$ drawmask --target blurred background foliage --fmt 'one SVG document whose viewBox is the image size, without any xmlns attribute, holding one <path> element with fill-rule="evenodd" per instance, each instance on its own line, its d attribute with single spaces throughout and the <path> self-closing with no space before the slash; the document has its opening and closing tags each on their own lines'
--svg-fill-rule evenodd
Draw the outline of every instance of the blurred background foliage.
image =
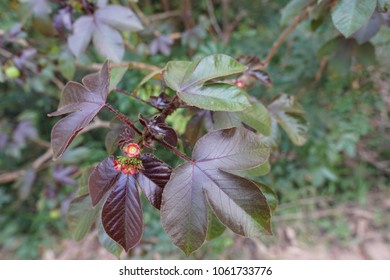
<svg viewBox="0 0 390 280">
<path fill-rule="evenodd" d="M 249 91 L 267 104 L 281 91 L 296 96 L 304 108 L 310 125 L 307 143 L 300 147 L 294 146 L 286 135 L 282 135 L 280 147 L 272 153 L 272 171 L 262 179 L 276 190 L 280 201 L 274 217 L 274 236 L 258 240 L 243 239 L 227 231 L 195 253 L 190 258 L 294 258 L 304 251 L 305 246 L 324 244 L 326 252 L 319 257 L 336 257 L 327 253 L 332 246 L 355 251 L 359 258 L 375 258 L 365 243 L 368 238 L 387 248 L 390 243 L 389 199 L 390 149 L 390 99 L 389 66 L 390 30 L 385 24 L 369 42 L 360 45 L 353 39 L 344 39 L 332 24 L 329 12 L 303 21 L 289 36 L 267 68 L 273 82 L 272 89 L 254 85 Z M 69 80 L 80 81 L 84 75 L 92 71 L 87 67 L 104 59 L 92 46 L 76 60 L 68 49 L 66 43 L 67 30 L 59 32 L 52 23 L 53 13 L 44 19 L 37 17 L 29 1 L 8 0 L 0 2 L 0 210 L 0 255 L 6 259 L 74 258 L 110 258 L 96 243 L 96 229 L 80 243 L 72 242 L 66 219 L 67 209 L 77 190 L 80 176 L 86 168 L 106 157 L 104 138 L 113 115 L 105 111 L 101 113 L 94 129 L 79 136 L 62 158 L 54 162 L 47 153 L 51 129 L 56 120 L 48 118 L 47 113 L 56 111 L 62 86 Z M 186 60 L 220 52 L 233 56 L 254 55 L 264 59 L 275 40 L 288 23 L 286 5 L 290 2 L 305 2 L 284 0 L 272 1 L 187 1 L 124 1 L 114 0 L 110 3 L 140 8 L 148 25 L 139 33 L 122 33 L 127 49 L 123 60 L 141 62 L 162 67 L 168 60 Z M 142 243 L 123 258 L 184 258 L 183 254 L 171 243 L 161 226 L 158 212 L 149 205 L 144 203 L 145 232 Z M 140 113 L 144 115 L 151 113 L 138 102 L 123 95 L 112 93 L 108 102 L 134 120 Z M 130 70 L 118 85 L 131 92 L 148 72 L 144 70 Z M 182 132 L 190 118 L 179 110 L 169 121 L 174 128 Z M 140 89 L 140 96 L 159 95 L 159 84 L 151 81 Z M 179 163 L 162 149 L 156 154 L 175 166 Z M 52 10 L 57 9 L 60 1 L 52 1 Z M 160 39 L 163 33 L 171 39 Z M 69 1 L 75 5 L 82 1 Z"/>
</svg>

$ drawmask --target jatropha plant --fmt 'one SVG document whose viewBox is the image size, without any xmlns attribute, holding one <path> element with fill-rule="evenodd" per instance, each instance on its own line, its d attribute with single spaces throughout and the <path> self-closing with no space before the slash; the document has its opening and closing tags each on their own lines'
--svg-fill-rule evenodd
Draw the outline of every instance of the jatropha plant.
<svg viewBox="0 0 390 280">
<path fill-rule="evenodd" d="M 138 120 L 131 120 L 106 102 L 111 89 L 139 99 L 136 91 L 129 93 L 110 84 L 110 65 L 106 61 L 99 72 L 83 77 L 82 84 L 70 81 L 63 90 L 58 110 L 48 116 L 68 115 L 57 122 L 52 131 L 52 146 L 54 159 L 60 158 L 73 140 L 95 117 L 103 108 L 112 111 L 122 124 L 109 132 L 117 148 L 110 156 L 95 166 L 88 178 L 88 188 L 81 188 L 69 209 L 70 222 L 76 239 L 81 239 L 96 220 L 101 234 L 101 241 L 106 248 L 118 244 L 127 252 L 141 241 L 144 229 L 140 192 L 144 194 L 147 200 L 160 211 L 162 225 L 172 242 L 188 255 L 202 246 L 205 241 L 219 236 L 227 227 L 237 234 L 250 237 L 271 233 L 271 215 L 276 206 L 276 197 L 271 188 L 259 182 L 259 178 L 271 169 L 268 161 L 271 149 L 278 137 L 278 122 L 293 142 L 301 146 L 306 140 L 306 123 L 303 110 L 293 98 L 282 94 L 267 107 L 244 90 L 257 80 L 267 84 L 271 83 L 268 74 L 254 67 L 259 60 L 252 57 L 233 58 L 222 54 L 215 54 L 192 62 L 184 61 L 171 61 L 162 69 L 150 73 L 140 84 L 146 83 L 153 77 L 161 80 L 161 95 L 143 101 L 155 109 L 155 113 L 150 116 L 139 115 Z M 178 138 L 177 132 L 167 124 L 166 119 L 181 107 L 193 116 L 187 124 L 186 133 Z M 179 166 L 173 168 L 153 154 L 157 149 L 166 149 L 183 161 Z"/>
</svg>

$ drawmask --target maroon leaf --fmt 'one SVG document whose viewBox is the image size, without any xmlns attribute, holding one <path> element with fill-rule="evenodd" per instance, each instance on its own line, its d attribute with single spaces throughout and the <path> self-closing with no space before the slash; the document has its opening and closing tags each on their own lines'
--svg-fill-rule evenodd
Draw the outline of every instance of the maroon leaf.
<svg viewBox="0 0 390 280">
<path fill-rule="evenodd" d="M 143 29 L 143 27 L 141 23 L 137 17 L 130 9 L 117 5 L 110 5 L 103 8 L 99 9 L 95 12 L 95 16 L 96 20 L 105 24 L 109 25 L 114 28 L 123 31 L 128 31 L 132 32 L 139 31 Z"/>
<path fill-rule="evenodd" d="M 156 208 L 160 210 L 163 189 L 169 180 L 171 175 L 172 169 L 171 167 L 151 154 L 142 154 L 141 158 L 144 168 L 140 173 L 136 175 L 136 178 L 140 187 L 150 203 Z"/>
<path fill-rule="evenodd" d="M 119 173 L 120 175 L 113 189 L 103 207 L 102 214 L 102 222 L 104 229 L 109 236 L 123 247 L 127 252 L 136 245 L 137 245 L 142 237 L 143 231 L 143 224 L 141 204 L 136 182 L 135 177 Z"/>
<path fill-rule="evenodd" d="M 147 128 L 151 135 L 152 135 L 156 138 L 161 139 L 170 145 L 175 147 L 177 144 L 178 138 L 176 133 L 175 130 L 159 120 L 158 118 L 151 120 L 150 121 L 144 118 L 140 114 L 139 119 L 141 124 Z"/>
<path fill-rule="evenodd" d="M 200 137 L 204 131 L 204 123 L 207 112 L 208 111 L 201 110 L 192 116 L 192 117 L 188 122 L 186 126 L 185 135 L 187 139 L 191 145 L 194 145 L 196 142 Z"/>
<path fill-rule="evenodd" d="M 83 85 L 75 82 L 68 82 L 63 90 L 59 106 L 56 112 L 51 113 L 49 116 L 59 116 L 59 115 L 71 113 L 71 114 L 62 119 L 52 128 L 51 141 L 53 152 L 53 158 L 54 160 L 59 158 L 77 135 L 83 129 L 87 126 L 104 106 L 109 92 L 109 75 L 108 62 L 106 61 L 99 73 L 89 75 L 83 78 Z"/>
<path fill-rule="evenodd" d="M 161 208 L 161 219 L 164 228 L 174 243 L 188 255 L 202 245 L 206 237 L 208 224 L 208 204 L 220 221 L 236 233 L 246 236 L 254 236 L 260 233 L 270 233 L 270 210 L 265 197 L 257 186 L 250 180 L 228 173 L 227 171 L 250 169 L 260 165 L 269 158 L 269 148 L 261 142 L 255 134 L 244 128 L 233 128 L 211 132 L 199 139 L 193 151 L 193 161 L 184 163 L 173 171 L 171 177 L 164 190 Z"/>
<path fill-rule="evenodd" d="M 119 172 L 114 169 L 113 157 L 109 157 L 97 165 L 96 168 L 92 172 L 89 178 L 89 192 L 91 196 L 92 200 L 92 206 L 96 206 L 104 196 L 116 183 L 119 178 Z"/>
<path fill-rule="evenodd" d="M 257 56 L 252 56 L 248 55 L 238 56 L 237 61 L 238 61 L 244 65 L 245 65 L 249 68 L 244 72 L 244 74 L 237 79 L 237 83 L 242 87 L 249 87 L 257 80 L 261 82 L 263 84 L 267 86 L 271 86 L 272 85 L 272 81 L 268 73 L 260 69 L 264 69 L 264 65 Z"/>
</svg>

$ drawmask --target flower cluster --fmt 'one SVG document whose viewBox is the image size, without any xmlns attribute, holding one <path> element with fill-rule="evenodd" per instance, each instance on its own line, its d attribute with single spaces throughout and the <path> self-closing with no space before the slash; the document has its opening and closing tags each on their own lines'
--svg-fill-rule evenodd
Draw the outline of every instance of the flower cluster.
<svg viewBox="0 0 390 280">
<path fill-rule="evenodd" d="M 113 161 L 114 167 L 117 171 L 121 171 L 125 174 L 132 175 L 136 174 L 138 171 L 143 169 L 142 161 L 139 159 L 140 151 L 138 144 L 134 143 L 128 143 L 124 148 L 124 153 L 128 155 L 128 157 L 119 156 Z"/>
</svg>

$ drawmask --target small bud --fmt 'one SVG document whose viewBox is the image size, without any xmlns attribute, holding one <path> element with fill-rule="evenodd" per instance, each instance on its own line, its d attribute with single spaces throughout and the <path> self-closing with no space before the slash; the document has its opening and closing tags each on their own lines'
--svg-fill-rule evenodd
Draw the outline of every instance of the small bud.
<svg viewBox="0 0 390 280">
<path fill-rule="evenodd" d="M 125 146 L 124 151 L 129 157 L 136 157 L 140 155 L 140 148 L 138 144 L 134 143 L 130 143 Z"/>
<path fill-rule="evenodd" d="M 122 165 L 116 160 L 113 161 L 114 165 L 114 169 L 118 171 L 122 171 Z"/>
<path fill-rule="evenodd" d="M 240 88 L 245 88 L 246 87 L 245 83 L 241 80 L 237 80 L 235 83 L 236 86 Z"/>
</svg>

